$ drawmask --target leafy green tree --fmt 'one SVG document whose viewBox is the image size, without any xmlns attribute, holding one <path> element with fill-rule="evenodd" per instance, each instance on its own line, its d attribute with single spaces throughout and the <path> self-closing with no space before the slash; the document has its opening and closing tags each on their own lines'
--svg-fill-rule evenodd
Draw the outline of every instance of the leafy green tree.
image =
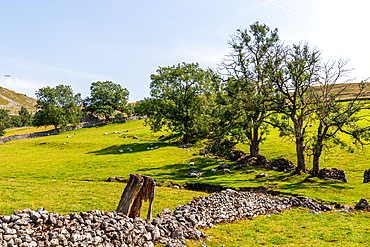
<svg viewBox="0 0 370 247">
<path fill-rule="evenodd" d="M 4 125 L 0 123 L 0 137 L 5 135 L 5 126 Z"/>
<path fill-rule="evenodd" d="M 2 109 L 0 109 L 0 124 L 4 126 L 4 129 L 10 127 L 11 127 L 11 123 L 9 114 L 10 110 Z"/>
<path fill-rule="evenodd" d="M 306 148 L 305 143 L 308 132 L 307 128 L 312 121 L 312 115 L 315 109 L 315 105 L 313 99 L 309 94 L 312 87 L 318 80 L 318 76 L 320 68 L 320 52 L 315 48 L 311 48 L 306 42 L 292 47 L 288 47 L 281 49 L 277 57 L 279 59 L 271 60 L 268 64 L 270 79 L 274 86 L 278 97 L 275 98 L 276 107 L 273 110 L 277 113 L 271 119 L 271 124 L 280 129 L 280 136 L 291 137 L 295 141 L 297 158 L 297 173 L 307 170 L 304 153 Z"/>
<path fill-rule="evenodd" d="M 10 127 L 19 127 L 23 126 L 19 116 L 10 116 Z"/>
<path fill-rule="evenodd" d="M 317 83 L 311 89 L 309 93 L 313 101 L 314 111 L 313 110 L 314 129 L 307 142 L 306 146 L 308 154 L 313 156 L 313 174 L 318 176 L 319 170 L 319 163 L 320 157 L 323 151 L 328 151 L 334 145 L 338 145 L 349 148 L 350 152 L 354 152 L 353 147 L 349 145 L 348 141 L 340 137 L 339 133 L 345 134 L 351 138 L 354 144 L 358 147 L 370 141 L 370 127 L 365 125 L 361 125 L 360 122 L 369 116 L 362 111 L 370 107 L 367 101 L 361 100 L 365 89 L 368 85 L 364 83 L 358 84 L 358 89 L 350 88 L 358 92 L 347 102 L 342 102 L 341 95 L 345 91 L 352 85 L 346 83 L 354 80 L 348 74 L 353 70 L 345 68 L 349 61 L 346 59 L 339 59 L 338 61 L 332 60 L 327 62 L 322 65 Z M 344 85 L 339 89 L 338 84 Z"/>
<path fill-rule="evenodd" d="M 21 122 L 21 126 L 27 126 L 31 125 L 32 121 L 32 114 L 28 112 L 27 108 L 26 108 L 23 106 L 22 106 L 20 111 L 18 111 L 19 117 Z"/>
<path fill-rule="evenodd" d="M 216 74 L 209 69 L 205 70 L 201 69 L 198 63 L 187 63 L 183 62 L 176 65 L 165 67 L 159 67 L 156 74 L 152 74 L 150 87 L 151 91 L 151 98 L 146 99 L 141 104 L 141 109 L 144 114 L 151 117 L 146 120 L 152 131 L 158 131 L 165 127 L 180 136 L 183 142 L 187 142 L 199 137 L 209 134 L 209 109 L 207 101 L 207 95 L 211 93 L 211 81 L 217 78 Z"/>
<path fill-rule="evenodd" d="M 35 115 L 34 124 L 36 126 L 42 126 L 53 125 L 56 130 L 59 127 L 64 128 L 70 123 L 74 124 L 80 122 L 76 114 L 78 112 L 78 108 L 81 104 L 81 93 L 73 94 L 72 86 L 68 85 L 63 85 L 61 84 L 52 88 L 48 86 L 40 89 L 36 91 L 37 103 L 36 107 L 39 109 Z"/>
<path fill-rule="evenodd" d="M 117 111 L 125 112 L 127 109 L 127 103 L 129 95 L 129 91 L 125 88 L 122 88 L 120 84 L 116 84 L 110 81 L 102 82 L 98 81 L 92 83 L 90 89 L 90 97 L 85 98 L 84 103 L 85 111 L 99 116 L 103 116 L 107 120 L 113 117 L 114 113 Z"/>
<path fill-rule="evenodd" d="M 216 135 L 231 135 L 233 139 L 249 145 L 250 149 L 250 155 L 255 156 L 259 155 L 259 147 L 267 130 L 265 121 L 272 105 L 272 97 L 274 97 L 274 90 L 268 76 L 270 70 L 266 69 L 266 64 L 273 55 L 279 43 L 279 38 L 277 33 L 277 29 L 271 30 L 267 25 L 256 22 L 247 29 L 238 29 L 229 42 L 233 52 L 228 54 L 221 64 L 220 67 L 222 74 L 227 77 L 226 83 L 217 85 L 218 91 L 214 116 L 218 118 Z"/>
<path fill-rule="evenodd" d="M 118 120 L 122 120 L 126 118 L 126 115 L 120 112 L 118 112 L 115 116 L 114 118 Z"/>
</svg>

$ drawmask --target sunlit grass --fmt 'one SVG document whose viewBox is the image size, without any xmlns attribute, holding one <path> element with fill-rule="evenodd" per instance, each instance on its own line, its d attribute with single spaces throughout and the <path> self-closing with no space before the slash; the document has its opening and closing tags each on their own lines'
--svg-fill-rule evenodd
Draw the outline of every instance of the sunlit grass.
<svg viewBox="0 0 370 247">
<path fill-rule="evenodd" d="M 306 209 L 295 209 L 293 210 L 284 212 L 280 214 L 271 215 L 271 217 L 259 216 L 253 219 L 230 224 L 215 225 L 213 229 L 209 229 L 205 231 L 207 235 L 211 236 L 209 241 L 205 240 L 206 246 L 213 247 L 225 245 L 228 247 L 251 246 L 274 246 L 278 245 L 287 246 L 366 246 L 370 241 L 370 212 L 359 213 L 361 212 L 353 213 L 331 212 L 325 214 L 315 215 L 308 213 Z M 194 241 L 187 241 L 188 246 L 202 246 L 200 242 Z"/>
<path fill-rule="evenodd" d="M 128 178 L 130 173 L 138 173 L 153 177 L 159 185 L 194 183 L 206 183 L 235 188 L 265 186 L 272 190 L 280 191 L 286 194 L 297 194 L 311 197 L 317 200 L 332 203 L 348 203 L 353 204 L 361 198 L 370 198 L 369 184 L 362 184 L 363 172 L 368 166 L 370 155 L 367 151 L 357 151 L 353 154 L 339 148 L 334 148 L 332 152 L 322 157 L 321 167 L 334 167 L 346 170 L 348 183 L 333 180 L 327 181 L 314 178 L 307 179 L 308 174 L 294 175 L 252 167 L 248 167 L 243 170 L 234 170 L 235 166 L 232 162 L 192 155 L 198 152 L 202 145 L 198 144 L 193 146 L 191 152 L 178 148 L 176 144 L 169 144 L 168 140 L 157 140 L 162 133 L 153 134 L 143 123 L 143 119 L 76 130 L 45 137 L 7 142 L 0 145 L 0 214 L 9 214 L 18 209 L 28 208 L 35 210 L 40 207 L 45 207 L 48 211 L 64 214 L 94 209 L 112 211 L 116 209 L 125 184 L 116 182 L 109 183 L 104 181 L 111 176 Z M 289 246 L 304 245 L 328 246 L 333 244 L 343 246 L 360 246 L 369 241 L 369 213 L 348 214 L 342 213 L 328 213 L 320 215 L 313 215 L 298 209 L 278 215 L 273 215 L 269 218 L 261 216 L 251 221 L 220 225 L 205 232 L 212 237 L 210 242 L 206 242 L 206 246 L 229 246 L 264 245 L 285 245 Z M 157 186 L 154 203 L 153 216 L 164 208 L 185 204 L 198 195 L 206 195 L 206 193 L 175 189 Z M 294 144 L 279 138 L 276 130 L 271 129 L 270 135 L 261 146 L 261 153 L 269 159 L 284 157 L 296 162 Z M 208 171 L 224 161 L 232 166 L 232 173 L 224 175 L 221 171 L 215 175 Z M 187 178 L 187 174 L 192 170 L 209 172 L 199 179 Z M 255 173 L 246 174 L 245 170 L 253 170 L 257 172 L 266 172 L 270 175 L 265 178 L 255 179 Z M 146 217 L 147 203 L 143 203 L 142 218 Z M 146 148 L 159 145 L 159 149 L 150 150 Z M 189 162 L 195 162 L 195 167 L 188 167 Z M 19 129 L 12 132 L 16 134 L 26 130 Z M 112 134 L 113 131 L 122 132 L 121 134 Z M 200 246 L 200 242 L 194 242 L 195 246 Z M 131 139 L 136 135 L 140 140 Z M 242 150 L 247 148 L 239 145 Z"/>
</svg>

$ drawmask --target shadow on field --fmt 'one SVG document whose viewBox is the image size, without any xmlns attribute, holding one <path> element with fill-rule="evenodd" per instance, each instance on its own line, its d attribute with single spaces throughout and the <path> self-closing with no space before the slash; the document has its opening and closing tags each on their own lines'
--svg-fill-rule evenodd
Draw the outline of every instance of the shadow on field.
<svg viewBox="0 0 370 247">
<path fill-rule="evenodd" d="M 151 173 L 151 172 L 155 173 L 157 177 L 170 177 L 175 179 L 178 178 L 184 179 L 191 171 L 205 172 L 207 173 L 200 177 L 210 177 L 215 175 L 209 171 L 219 165 L 222 161 L 206 158 L 200 157 L 195 157 L 189 161 L 194 163 L 194 166 L 189 166 L 189 163 L 181 163 L 171 164 L 163 166 L 158 167 L 154 167 L 139 169 L 138 171 L 146 173 Z M 217 172 L 220 174 L 222 172 Z"/>
<path fill-rule="evenodd" d="M 295 191 L 303 189 L 312 189 L 316 188 L 325 189 L 330 189 L 339 190 L 348 189 L 348 185 L 347 185 L 343 182 L 337 180 L 327 181 L 319 181 L 313 184 L 314 183 L 307 182 L 306 178 L 301 180 L 296 182 L 297 183 L 292 183 L 280 186 L 280 189 L 286 190 L 290 190 Z M 353 189 L 353 188 L 354 187 L 350 188 Z"/>
<path fill-rule="evenodd" d="M 128 153 L 149 152 L 153 151 L 157 149 L 156 147 L 158 147 L 158 149 L 169 146 L 174 146 L 172 145 L 167 143 L 161 142 L 153 142 L 149 144 L 147 143 L 136 143 L 117 145 L 113 145 L 103 149 L 96 151 L 87 153 L 87 154 L 106 155 L 123 155 Z M 153 148 L 153 150 L 150 149 Z"/>
</svg>

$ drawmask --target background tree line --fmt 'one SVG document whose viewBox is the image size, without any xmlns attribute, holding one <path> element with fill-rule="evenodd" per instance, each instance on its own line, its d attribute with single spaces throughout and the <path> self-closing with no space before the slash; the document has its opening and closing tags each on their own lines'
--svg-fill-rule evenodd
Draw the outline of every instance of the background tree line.
<svg viewBox="0 0 370 247">
<path fill-rule="evenodd" d="M 121 86 L 110 81 L 102 82 L 98 81 L 92 83 L 90 89 L 90 96 L 82 100 L 80 93 L 74 94 L 71 86 L 61 84 L 54 87 L 49 86 L 41 88 L 36 92 L 37 101 L 36 108 L 39 110 L 33 115 L 24 107 L 22 106 L 18 116 L 10 116 L 8 110 L 0 109 L 0 136 L 5 135 L 5 128 L 28 126 L 44 126 L 53 125 L 55 129 L 64 128 L 69 124 L 77 124 L 87 114 L 92 114 L 93 116 L 101 118 L 107 121 L 115 117 L 120 118 L 124 118 L 133 114 L 133 110 L 131 106 L 127 105 L 129 95 L 129 91 Z"/>
</svg>

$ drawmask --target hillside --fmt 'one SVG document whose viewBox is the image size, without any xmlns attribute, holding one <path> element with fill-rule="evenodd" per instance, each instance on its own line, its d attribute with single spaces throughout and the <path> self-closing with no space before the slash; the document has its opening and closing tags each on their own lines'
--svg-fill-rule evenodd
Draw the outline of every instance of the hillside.
<svg viewBox="0 0 370 247">
<path fill-rule="evenodd" d="M 346 83 L 344 84 L 339 84 L 335 85 L 332 91 L 333 93 L 338 94 L 338 100 L 350 100 L 354 98 L 355 98 L 359 91 L 359 84 L 357 83 Z M 368 81 L 361 95 L 360 96 L 361 99 L 365 99 L 370 98 L 370 84 Z"/>
<path fill-rule="evenodd" d="M 19 93 L 13 91 L 0 86 L 0 109 L 5 109 L 10 110 L 10 114 L 18 114 L 18 112 L 21 108 L 22 106 L 26 107 L 29 112 L 35 113 L 36 111 L 35 105 L 36 103 L 36 99 L 27 96 L 23 94 Z"/>
</svg>

